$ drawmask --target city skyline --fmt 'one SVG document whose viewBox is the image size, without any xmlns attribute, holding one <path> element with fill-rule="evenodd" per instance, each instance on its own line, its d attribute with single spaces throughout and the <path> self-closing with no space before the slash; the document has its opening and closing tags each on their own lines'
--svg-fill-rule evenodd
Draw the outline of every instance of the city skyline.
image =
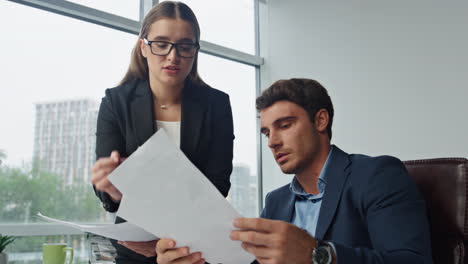
<svg viewBox="0 0 468 264">
<path fill-rule="evenodd" d="M 67 184 L 72 184 L 77 180 L 87 183 L 89 183 L 90 171 L 95 161 L 95 136 L 98 108 L 98 103 L 90 99 L 77 99 L 75 100 L 63 100 L 51 101 L 43 103 L 36 103 L 33 157 L 33 165 L 34 169 L 51 172 L 65 178 Z"/>
<path fill-rule="evenodd" d="M 78 180 L 89 184 L 91 169 L 95 161 L 95 153 L 96 139 L 95 135 L 99 103 L 94 100 L 83 97 L 82 99 L 53 100 L 35 103 L 35 119 L 33 161 L 34 169 L 51 172 L 65 179 L 65 183 L 71 185 Z M 252 172 L 249 165 L 241 163 L 233 164 L 233 170 L 231 176 L 231 188 L 227 199 L 240 214 L 246 216 L 256 216 L 258 212 L 257 204 L 251 202 L 257 200 L 257 177 Z"/>
</svg>

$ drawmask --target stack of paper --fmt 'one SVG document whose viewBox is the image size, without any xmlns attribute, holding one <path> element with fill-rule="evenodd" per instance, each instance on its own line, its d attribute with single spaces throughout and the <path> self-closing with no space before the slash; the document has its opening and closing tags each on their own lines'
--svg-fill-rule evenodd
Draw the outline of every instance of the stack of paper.
<svg viewBox="0 0 468 264">
<path fill-rule="evenodd" d="M 212 184 L 188 159 L 170 140 L 162 128 L 110 174 L 109 179 L 124 194 L 117 215 L 125 219 L 129 222 L 126 226 L 120 228 L 118 232 L 131 233 L 122 230 L 133 226 L 139 232 L 146 230 L 147 235 L 139 234 L 141 241 L 146 241 L 156 237 L 174 239 L 178 246 L 189 246 L 192 252 L 200 251 L 207 262 L 228 264 L 249 263 L 255 258 L 243 250 L 239 241 L 231 241 L 229 237 L 230 231 L 233 230 L 232 221 L 240 216 Z M 88 226 L 86 231 L 121 240 L 135 240 L 133 239 L 122 239 L 114 234 L 104 233 L 96 229 L 91 232 Z M 121 224 L 115 224 L 115 228 Z"/>
</svg>

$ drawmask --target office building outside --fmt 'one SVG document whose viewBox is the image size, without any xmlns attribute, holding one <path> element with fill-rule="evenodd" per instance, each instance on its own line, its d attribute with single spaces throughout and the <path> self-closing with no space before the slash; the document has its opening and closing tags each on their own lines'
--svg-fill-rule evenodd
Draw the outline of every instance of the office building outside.
<svg viewBox="0 0 468 264">
<path fill-rule="evenodd" d="M 35 103 L 35 118 L 34 153 L 33 152 L 34 168 L 53 173 L 63 177 L 65 184 L 72 184 L 78 181 L 89 183 L 90 171 L 95 161 L 95 136 L 98 108 L 98 103 L 89 99 L 80 99 L 78 100 L 69 100 Z"/>
<path fill-rule="evenodd" d="M 233 171 L 231 175 L 231 188 L 227 199 L 236 210 L 242 215 L 246 217 L 258 217 L 258 209 L 257 205 L 258 195 L 258 189 L 257 176 L 251 175 L 250 168 L 246 165 L 238 164 L 234 164 Z"/>
</svg>

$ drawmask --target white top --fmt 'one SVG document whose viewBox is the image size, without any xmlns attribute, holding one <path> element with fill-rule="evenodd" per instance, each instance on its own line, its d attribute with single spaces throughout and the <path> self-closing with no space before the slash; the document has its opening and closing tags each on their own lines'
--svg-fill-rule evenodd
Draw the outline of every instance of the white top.
<svg viewBox="0 0 468 264">
<path fill-rule="evenodd" d="M 178 147 L 180 147 L 180 123 L 182 122 L 162 121 L 156 120 L 156 126 L 159 131 L 160 128 L 164 129 L 174 144 Z"/>
</svg>

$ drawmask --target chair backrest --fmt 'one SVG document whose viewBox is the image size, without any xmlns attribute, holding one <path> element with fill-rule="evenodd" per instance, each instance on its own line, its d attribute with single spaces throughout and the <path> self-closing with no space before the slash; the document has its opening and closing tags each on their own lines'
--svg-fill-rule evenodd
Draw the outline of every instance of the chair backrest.
<svg viewBox="0 0 468 264">
<path fill-rule="evenodd" d="M 451 263 L 458 264 L 468 263 L 468 258 L 466 256 L 468 241 L 468 204 L 467 200 L 468 182 L 468 160 L 464 158 L 440 158 L 436 159 L 414 160 L 404 162 L 410 176 L 414 179 L 426 201 L 426 203 L 431 230 L 432 251 L 434 264 L 447 264 Z"/>
</svg>

